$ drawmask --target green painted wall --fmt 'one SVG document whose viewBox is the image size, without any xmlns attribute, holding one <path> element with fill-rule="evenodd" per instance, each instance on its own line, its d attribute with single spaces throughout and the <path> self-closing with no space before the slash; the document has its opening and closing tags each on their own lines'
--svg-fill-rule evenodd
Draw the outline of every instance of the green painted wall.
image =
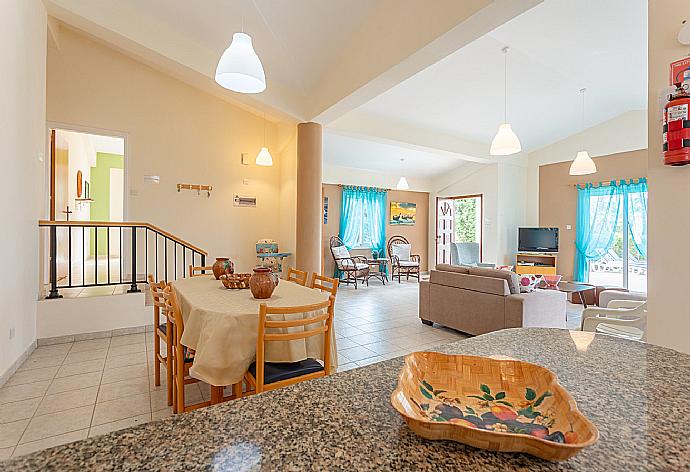
<svg viewBox="0 0 690 472">
<path fill-rule="evenodd" d="M 110 221 L 110 168 L 124 169 L 124 156 L 115 154 L 103 153 L 97 153 L 97 163 L 96 167 L 91 167 L 90 195 L 94 201 L 91 205 L 90 214 L 91 221 Z M 107 243 L 107 231 L 102 228 L 98 230 L 98 255 L 106 255 Z M 91 246 L 91 255 L 94 255 L 95 237 L 94 231 L 90 230 Z"/>
</svg>

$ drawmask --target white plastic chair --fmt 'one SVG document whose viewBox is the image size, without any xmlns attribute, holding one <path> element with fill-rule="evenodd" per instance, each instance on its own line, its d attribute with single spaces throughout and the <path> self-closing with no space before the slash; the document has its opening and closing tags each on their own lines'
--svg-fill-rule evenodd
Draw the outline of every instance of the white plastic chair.
<svg viewBox="0 0 690 472">
<path fill-rule="evenodd" d="M 582 317 L 582 331 L 594 332 L 633 340 L 646 341 L 646 330 L 647 302 L 634 300 L 611 300 L 608 304 L 606 308 L 596 307 L 591 307 L 584 309 Z"/>
</svg>

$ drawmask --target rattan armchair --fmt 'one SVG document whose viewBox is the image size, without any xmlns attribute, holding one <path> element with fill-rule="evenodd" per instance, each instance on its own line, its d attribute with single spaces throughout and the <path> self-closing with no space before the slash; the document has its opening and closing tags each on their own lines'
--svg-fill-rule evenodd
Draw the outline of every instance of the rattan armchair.
<svg viewBox="0 0 690 472">
<path fill-rule="evenodd" d="M 330 250 L 335 263 L 336 267 L 340 273 L 340 282 L 347 284 L 353 283 L 356 290 L 359 280 L 368 285 L 367 276 L 369 272 L 369 268 L 366 257 L 362 256 L 351 256 L 349 252 L 341 239 L 336 236 L 330 237 Z"/>
<path fill-rule="evenodd" d="M 421 262 L 421 256 L 411 253 L 408 260 L 401 260 L 398 255 L 393 254 L 392 249 L 394 245 L 402 245 L 400 244 L 410 245 L 409 241 L 403 236 L 396 235 L 390 238 L 387 244 L 387 252 L 391 262 L 391 279 L 394 279 L 397 274 L 399 284 L 401 281 L 401 276 L 405 275 L 407 281 L 410 277 L 415 278 L 419 281 Z"/>
</svg>

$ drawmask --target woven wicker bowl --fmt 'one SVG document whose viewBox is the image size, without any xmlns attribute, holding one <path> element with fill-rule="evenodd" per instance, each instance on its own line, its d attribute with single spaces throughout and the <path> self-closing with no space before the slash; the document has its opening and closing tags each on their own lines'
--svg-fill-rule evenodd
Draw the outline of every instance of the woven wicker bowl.
<svg viewBox="0 0 690 472">
<path fill-rule="evenodd" d="M 240 274 L 231 274 L 221 275 L 220 279 L 225 288 L 232 289 L 249 289 L 249 281 L 252 275 L 248 273 L 242 273 Z"/>
<path fill-rule="evenodd" d="M 483 449 L 506 452 L 523 452 L 548 460 L 566 460 L 598 440 L 598 430 L 577 408 L 575 401 L 558 382 L 555 374 L 542 366 L 514 360 L 503 360 L 481 357 L 448 355 L 432 352 L 417 352 L 407 356 L 396 390 L 392 393 L 391 402 L 414 432 L 427 439 L 456 441 Z"/>
</svg>

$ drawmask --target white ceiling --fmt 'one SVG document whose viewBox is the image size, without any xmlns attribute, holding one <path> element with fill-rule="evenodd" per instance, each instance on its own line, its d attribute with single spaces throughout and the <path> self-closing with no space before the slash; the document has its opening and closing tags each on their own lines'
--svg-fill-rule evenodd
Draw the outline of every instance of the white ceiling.
<svg viewBox="0 0 690 472">
<path fill-rule="evenodd" d="M 387 91 L 359 109 L 371 114 L 412 124 L 418 127 L 489 144 L 503 118 L 503 46 L 510 45 L 508 99 L 508 116 L 526 151 L 538 149 L 582 130 L 579 88 L 586 87 L 586 127 L 606 121 L 627 111 L 646 108 L 647 78 L 647 0 L 545 0 L 544 2 Z"/>
<path fill-rule="evenodd" d="M 177 32 L 220 56 L 230 43 L 233 33 L 243 29 L 252 36 L 255 49 L 264 64 L 268 87 L 272 83 L 299 90 L 303 94 L 314 88 L 341 54 L 348 41 L 366 16 L 379 4 L 380 0 L 307 0 L 293 1 L 257 0 L 206 0 L 202 1 L 174 0 L 117 0 L 122 5 L 165 24 Z"/>
<path fill-rule="evenodd" d="M 391 144 L 382 143 L 366 139 L 338 134 L 326 131 L 324 135 L 323 147 L 324 151 L 324 164 L 329 165 L 353 168 L 385 173 L 392 173 L 420 178 L 428 178 L 463 165 L 464 161 L 449 156 L 405 148 Z M 404 157 L 403 163 L 399 160 Z"/>
</svg>

